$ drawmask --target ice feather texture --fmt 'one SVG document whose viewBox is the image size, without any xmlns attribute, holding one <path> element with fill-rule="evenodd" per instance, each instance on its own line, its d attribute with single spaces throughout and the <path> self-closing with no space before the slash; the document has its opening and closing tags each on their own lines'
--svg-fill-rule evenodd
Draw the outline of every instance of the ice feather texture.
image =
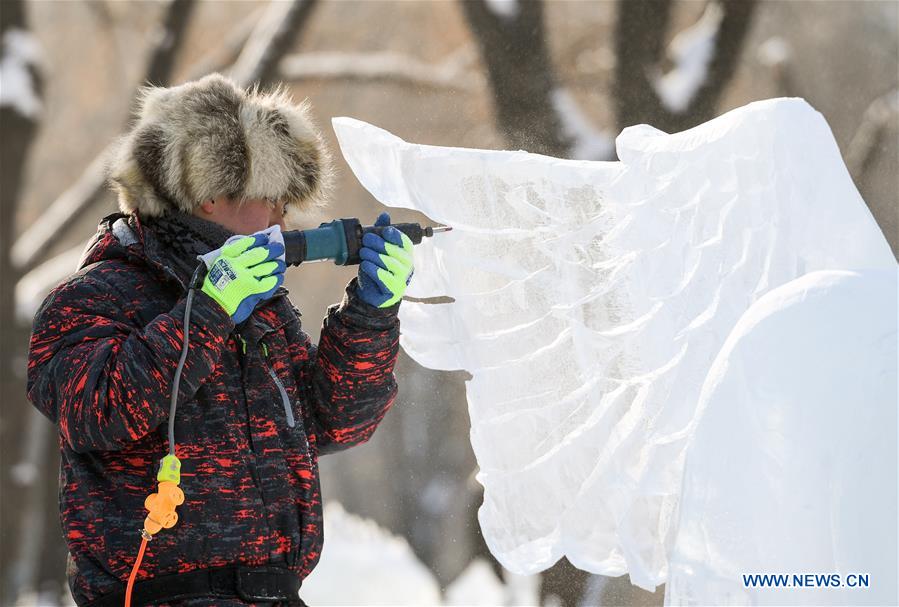
<svg viewBox="0 0 899 607">
<path fill-rule="evenodd" d="M 455 231 L 415 247 L 417 274 L 407 294 L 417 297 L 451 296 L 453 304 L 404 303 L 400 312 L 403 348 L 422 365 L 436 369 L 466 369 L 473 375 L 467 386 L 472 441 L 486 494 L 478 518 L 491 551 L 505 567 L 521 575 L 546 569 L 564 555 L 580 569 L 613 576 L 629 572 L 634 583 L 650 590 L 666 579 L 686 445 L 696 417 L 699 394 L 714 359 L 743 312 L 769 291 L 813 270 L 896 266 L 889 247 L 851 181 L 825 119 L 801 99 L 778 99 L 751 104 L 683 133 L 668 135 L 645 125 L 628 128 L 616 139 L 619 162 L 569 161 L 520 152 L 471 150 L 409 144 L 376 127 L 346 117 L 333 120 L 343 154 L 363 186 L 386 205 L 418 210 Z"/>
</svg>

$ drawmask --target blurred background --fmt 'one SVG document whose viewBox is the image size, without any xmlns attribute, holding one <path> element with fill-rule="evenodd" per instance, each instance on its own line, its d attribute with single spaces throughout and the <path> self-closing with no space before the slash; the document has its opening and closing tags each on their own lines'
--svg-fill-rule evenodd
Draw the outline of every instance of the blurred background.
<svg viewBox="0 0 899 607">
<path fill-rule="evenodd" d="M 2 126 L 0 188 L 0 605 L 70 605 L 64 572 L 66 551 L 57 517 L 57 432 L 25 399 L 25 364 L 32 315 L 50 289 L 72 271 L 99 219 L 117 209 L 104 183 L 100 159 L 105 148 L 128 127 L 136 88 L 147 83 L 170 86 L 219 70 L 245 85 L 285 83 L 297 98 L 307 98 L 334 154 L 339 177 L 329 209 L 307 216 L 304 228 L 338 217 L 358 217 L 369 225 L 383 208 L 362 189 L 340 157 L 329 123 L 333 116 L 350 116 L 375 124 L 411 142 L 462 147 L 518 149 L 571 158 L 614 160 L 614 137 L 625 126 L 647 122 L 668 133 L 683 130 L 753 100 L 782 96 L 804 97 L 827 118 L 858 188 L 895 251 L 899 250 L 899 9 L 897 1 L 622 0 L 618 1 L 504 0 L 386 1 L 41 1 L 1 0 L 0 119 Z M 424 370 L 402 354 L 396 371 L 401 391 L 393 408 L 369 444 L 321 460 L 328 538 L 321 565 L 303 591 L 310 604 L 421 604 L 662 605 L 664 589 L 649 593 L 631 586 L 626 576 L 612 579 L 577 571 L 564 560 L 540 576 L 518 579 L 492 561 L 475 519 L 482 498 L 470 445 L 464 374 Z M 309 332 L 316 340 L 327 305 L 336 302 L 356 269 L 315 263 L 290 270 L 286 284 Z M 394 220 L 427 221 L 411 212 L 395 211 Z"/>
</svg>

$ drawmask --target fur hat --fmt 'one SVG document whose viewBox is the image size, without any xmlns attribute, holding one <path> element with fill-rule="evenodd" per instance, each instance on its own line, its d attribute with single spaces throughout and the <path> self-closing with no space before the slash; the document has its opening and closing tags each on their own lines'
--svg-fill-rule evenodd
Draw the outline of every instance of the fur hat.
<svg viewBox="0 0 899 607">
<path fill-rule="evenodd" d="M 323 201 L 330 175 L 330 161 L 321 136 L 312 123 L 306 101 L 297 106 L 282 88 L 266 93 L 255 90 L 244 91 L 230 80 L 218 74 L 212 74 L 197 81 L 170 88 L 148 87 L 141 91 L 138 120 L 132 131 L 122 138 L 109 158 L 108 175 L 122 212 L 157 217 L 173 207 L 189 213 L 203 201 L 221 196 L 239 200 L 266 198 L 287 202 L 287 224 L 296 222 L 298 213 Z"/>
</svg>

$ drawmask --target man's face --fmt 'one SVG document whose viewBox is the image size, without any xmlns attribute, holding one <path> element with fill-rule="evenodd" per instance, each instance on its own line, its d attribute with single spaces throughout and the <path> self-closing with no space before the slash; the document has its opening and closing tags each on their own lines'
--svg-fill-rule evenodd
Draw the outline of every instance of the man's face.
<svg viewBox="0 0 899 607">
<path fill-rule="evenodd" d="M 284 230 L 284 203 L 280 201 L 272 201 L 265 199 L 252 199 L 246 200 L 242 203 L 221 196 L 213 201 L 204 202 L 195 212 L 196 215 L 219 224 L 237 234 L 249 234 L 260 231 L 277 224 Z"/>
</svg>

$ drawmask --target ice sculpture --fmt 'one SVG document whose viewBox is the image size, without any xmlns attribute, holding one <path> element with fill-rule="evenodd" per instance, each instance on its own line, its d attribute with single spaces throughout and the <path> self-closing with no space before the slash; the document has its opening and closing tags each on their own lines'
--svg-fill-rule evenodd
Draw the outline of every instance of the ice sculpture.
<svg viewBox="0 0 899 607">
<path fill-rule="evenodd" d="M 632 582 L 650 590 L 665 580 L 686 444 L 696 414 L 700 390 L 715 356 L 740 316 L 765 293 L 810 271 L 862 267 L 895 267 L 891 251 L 850 179 L 825 120 L 802 100 L 784 99 L 754 103 L 685 132 L 670 136 L 645 125 L 626 129 L 616 140 L 619 162 L 568 161 L 521 152 L 472 150 L 409 144 L 381 129 L 346 117 L 333 120 L 342 152 L 361 183 L 385 205 L 415 209 L 455 230 L 416 247 L 416 275 L 408 294 L 417 297 L 451 296 L 452 304 L 404 303 L 401 310 L 402 346 L 421 365 L 436 369 L 467 369 L 473 376 L 467 386 L 472 439 L 486 496 L 478 517 L 490 549 L 505 567 L 522 575 L 544 570 L 564 555 L 580 569 L 612 576 L 630 572 Z"/>
<path fill-rule="evenodd" d="M 897 605 L 897 591 L 897 301 L 897 271 L 813 272 L 765 295 L 739 321 L 712 367 L 699 400 L 701 415 L 687 455 L 677 536 L 671 556 L 666 605 Z M 784 575 L 779 581 L 791 587 L 752 587 L 743 575 Z M 806 581 L 805 573 L 819 578 Z"/>
</svg>

